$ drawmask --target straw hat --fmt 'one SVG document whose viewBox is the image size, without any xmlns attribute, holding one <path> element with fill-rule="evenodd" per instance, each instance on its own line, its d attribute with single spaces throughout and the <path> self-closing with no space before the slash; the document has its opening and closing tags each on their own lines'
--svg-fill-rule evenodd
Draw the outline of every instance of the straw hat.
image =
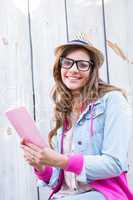
<svg viewBox="0 0 133 200">
<path fill-rule="evenodd" d="M 100 51 L 102 50 L 100 50 L 95 47 L 88 41 L 87 42 L 83 40 L 75 39 L 77 40 L 73 40 L 69 41 L 65 44 L 59 45 L 61 46 L 56 47 L 55 51 L 55 55 L 60 49 L 65 49 L 65 47 L 72 46 L 76 46 L 74 45 L 78 46 L 86 48 L 85 49 L 90 51 L 94 53 L 98 60 L 99 67 L 101 67 L 104 61 L 104 56 L 102 52 Z"/>
</svg>

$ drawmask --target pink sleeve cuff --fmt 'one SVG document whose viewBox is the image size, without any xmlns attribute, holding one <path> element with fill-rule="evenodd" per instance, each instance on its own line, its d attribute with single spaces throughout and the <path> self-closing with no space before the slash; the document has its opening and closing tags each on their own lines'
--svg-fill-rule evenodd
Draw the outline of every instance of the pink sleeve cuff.
<svg viewBox="0 0 133 200">
<path fill-rule="evenodd" d="M 52 170 L 53 172 L 52 167 L 49 166 L 45 166 L 44 170 L 40 171 L 37 171 L 34 167 L 34 173 L 36 174 L 39 179 L 47 183 L 48 184 L 50 179 L 52 175 Z"/>
<path fill-rule="evenodd" d="M 70 155 L 68 161 L 67 165 L 64 170 L 67 171 L 73 172 L 77 174 L 78 176 L 81 172 L 83 167 L 83 155 L 81 154 L 73 154 L 75 155 Z"/>
</svg>

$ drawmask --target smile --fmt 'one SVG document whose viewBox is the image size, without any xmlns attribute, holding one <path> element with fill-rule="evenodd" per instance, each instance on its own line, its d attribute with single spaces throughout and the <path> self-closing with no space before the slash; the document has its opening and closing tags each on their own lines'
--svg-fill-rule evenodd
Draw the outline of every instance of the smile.
<svg viewBox="0 0 133 200">
<path fill-rule="evenodd" d="M 78 80 L 82 78 L 80 77 L 68 76 L 66 76 L 67 79 L 72 80 Z"/>
</svg>

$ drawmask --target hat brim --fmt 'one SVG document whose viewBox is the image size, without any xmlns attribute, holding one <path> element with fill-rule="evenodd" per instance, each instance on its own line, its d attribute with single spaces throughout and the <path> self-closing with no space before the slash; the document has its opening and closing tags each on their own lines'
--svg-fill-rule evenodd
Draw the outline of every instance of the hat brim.
<svg viewBox="0 0 133 200">
<path fill-rule="evenodd" d="M 69 47 L 77 46 L 82 47 L 89 51 L 93 52 L 94 54 L 97 58 L 99 67 L 101 67 L 103 65 L 104 61 L 104 56 L 102 52 L 98 49 L 91 45 L 87 44 L 82 44 L 70 43 L 66 43 L 68 44 L 64 44 L 59 46 L 55 48 L 55 55 L 59 50 L 64 49 L 65 51 L 65 48 L 71 46 Z"/>
</svg>

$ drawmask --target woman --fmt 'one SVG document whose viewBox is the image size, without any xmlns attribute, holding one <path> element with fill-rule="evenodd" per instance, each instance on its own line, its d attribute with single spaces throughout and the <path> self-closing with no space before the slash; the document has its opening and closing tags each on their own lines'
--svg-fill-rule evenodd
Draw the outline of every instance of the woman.
<svg viewBox="0 0 133 200">
<path fill-rule="evenodd" d="M 49 134 L 49 141 L 50 147 L 42 149 L 23 140 L 21 146 L 24 151 L 24 156 L 27 162 L 35 168 L 35 173 L 39 179 L 43 181 L 44 185 L 48 185 L 53 188 L 49 199 L 66 200 L 70 199 L 75 200 L 83 199 L 86 200 L 129 200 L 133 199 L 133 194 L 129 191 L 126 179 L 126 173 L 128 169 L 127 156 L 130 124 L 129 124 L 127 108 L 128 106 L 126 97 L 124 93 L 121 89 L 103 82 L 99 77 L 99 69 L 102 65 L 104 60 L 103 53 L 86 41 L 78 40 L 73 40 L 65 44 L 57 47 L 55 53 L 56 57 L 53 72 L 55 82 L 55 86 L 53 90 L 53 98 L 55 105 L 54 110 L 55 122 L 54 127 Z"/>
</svg>

